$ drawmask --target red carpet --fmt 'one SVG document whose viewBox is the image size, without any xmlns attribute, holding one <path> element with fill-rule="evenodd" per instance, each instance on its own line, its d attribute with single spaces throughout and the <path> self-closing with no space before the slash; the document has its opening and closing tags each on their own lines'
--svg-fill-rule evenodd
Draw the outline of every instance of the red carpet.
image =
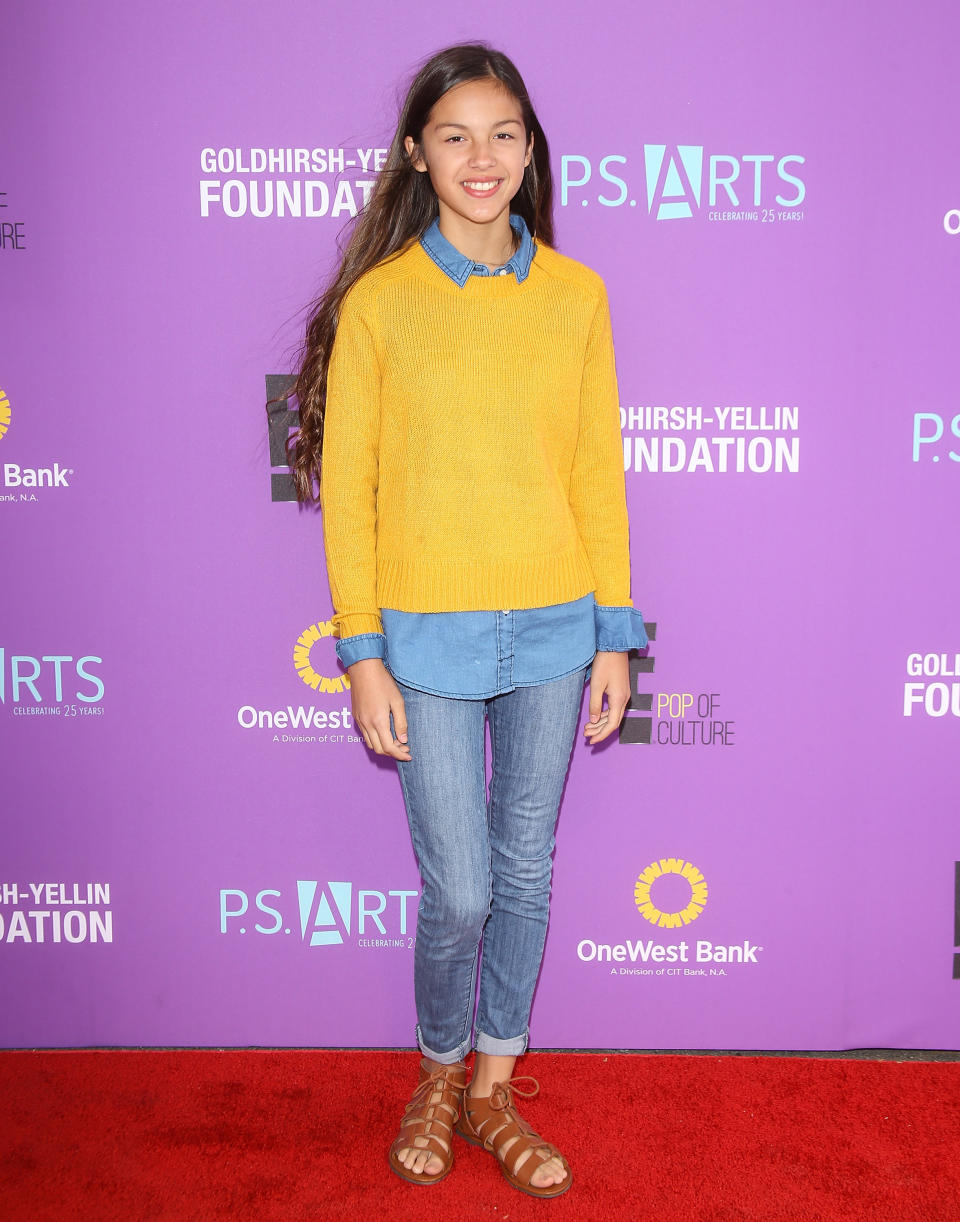
<svg viewBox="0 0 960 1222">
<path fill-rule="evenodd" d="M 523 1107 L 528 1120 L 564 1150 L 576 1176 L 571 1191 L 554 1201 L 538 1201 L 509 1188 L 491 1156 L 455 1138 L 456 1167 L 439 1186 L 409 1187 L 390 1172 L 384 1155 L 416 1075 L 417 1055 L 393 1052 L 181 1051 L 0 1052 L 0 1217 L 11 1222 L 142 1222 L 154 1220 L 293 1222 L 343 1218 L 428 1222 L 627 1219 L 657 1222 L 834 1222 L 960 1222 L 960 1063 L 904 1063 L 801 1058 L 529 1053 L 517 1068 L 540 1079 L 543 1094 Z"/>
</svg>

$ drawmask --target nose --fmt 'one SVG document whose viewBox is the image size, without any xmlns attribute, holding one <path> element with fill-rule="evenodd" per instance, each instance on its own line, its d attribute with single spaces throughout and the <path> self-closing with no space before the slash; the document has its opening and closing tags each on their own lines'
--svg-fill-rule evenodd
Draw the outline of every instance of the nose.
<svg viewBox="0 0 960 1222">
<path fill-rule="evenodd" d="M 478 167 L 488 166 L 492 164 L 497 160 L 492 142 L 484 140 L 479 140 L 474 144 L 470 160 L 471 164 Z"/>
</svg>

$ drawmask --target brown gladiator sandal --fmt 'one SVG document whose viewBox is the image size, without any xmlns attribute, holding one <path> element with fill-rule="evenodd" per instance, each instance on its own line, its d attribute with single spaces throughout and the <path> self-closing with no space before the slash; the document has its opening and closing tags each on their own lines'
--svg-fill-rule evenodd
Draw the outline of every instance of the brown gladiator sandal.
<svg viewBox="0 0 960 1222">
<path fill-rule="evenodd" d="M 533 1077 L 521 1076 L 502 1083 L 494 1083 L 489 1099 L 471 1097 L 467 1092 L 463 1097 L 463 1106 L 456 1130 L 464 1139 L 494 1154 L 505 1177 L 511 1185 L 533 1196 L 547 1198 L 558 1196 L 570 1188 L 573 1175 L 564 1156 L 550 1143 L 545 1141 L 516 1113 L 513 1094 L 532 1099 L 539 1091 L 539 1085 Z M 566 1177 L 558 1184 L 540 1187 L 531 1183 L 532 1175 L 551 1157 L 557 1157 L 566 1171 Z M 519 1089 L 521 1080 L 533 1083 L 533 1090 Z M 526 1150 L 531 1152 L 517 1170 L 517 1163 Z M 503 1155 L 500 1150 L 511 1141 L 509 1148 Z"/>
<path fill-rule="evenodd" d="M 388 1153 L 388 1159 L 391 1169 L 404 1180 L 416 1184 L 435 1184 L 449 1173 L 453 1165 L 452 1131 L 461 1109 L 461 1102 L 466 1083 L 466 1066 L 461 1062 L 428 1070 L 421 1060 L 419 1081 L 406 1108 L 399 1132 Z M 444 1164 L 442 1171 L 433 1174 L 410 1172 L 399 1159 L 398 1152 L 406 1148 L 416 1148 L 425 1150 L 441 1159 Z M 439 1100 L 432 1103 L 431 1098 L 438 1089 L 442 1092 Z"/>
</svg>

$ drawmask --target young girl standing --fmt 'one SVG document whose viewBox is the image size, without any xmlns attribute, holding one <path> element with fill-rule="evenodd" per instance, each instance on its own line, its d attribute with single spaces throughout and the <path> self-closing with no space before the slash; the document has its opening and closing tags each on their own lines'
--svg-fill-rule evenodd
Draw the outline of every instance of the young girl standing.
<svg viewBox="0 0 960 1222">
<path fill-rule="evenodd" d="M 611 326 L 605 289 L 597 274 L 552 249 L 552 186 L 547 143 L 519 73 L 506 56 L 480 43 L 447 48 L 425 63 L 409 89 L 385 166 L 351 236 L 337 277 L 312 311 L 296 389 L 301 411 L 293 464 L 300 499 L 311 499 L 318 479 L 339 660 L 350 676 L 353 716 L 369 749 L 396 759 L 411 836 L 422 877 L 414 965 L 420 1076 L 387 1157 L 394 1172 L 414 1184 L 435 1184 L 453 1168 L 452 1130 L 493 1153 L 509 1183 L 537 1197 L 556 1197 L 573 1182 L 566 1158 L 520 1117 L 514 1096 L 536 1094 L 534 1079 L 512 1077 L 515 1059 L 528 1047 L 528 1021 L 546 935 L 556 818 L 587 677 L 591 688 L 585 743 L 597 745 L 618 729 L 629 695 L 627 650 L 647 644 L 641 615 L 631 605 L 627 514 Z M 484 733 L 490 723 L 492 779 L 487 794 Z M 476 1053 L 468 1087 L 465 1056 Z"/>
</svg>

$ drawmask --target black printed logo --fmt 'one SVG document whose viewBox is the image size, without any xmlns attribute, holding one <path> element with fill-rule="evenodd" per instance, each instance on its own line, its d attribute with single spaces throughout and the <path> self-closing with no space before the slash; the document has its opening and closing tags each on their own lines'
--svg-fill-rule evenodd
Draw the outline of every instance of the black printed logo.
<svg viewBox="0 0 960 1222">
<path fill-rule="evenodd" d="M 296 496 L 293 478 L 287 462 L 286 444 L 289 437 L 299 424 L 298 411 L 289 406 L 291 397 L 286 396 L 291 387 L 291 375 L 266 374 L 266 387 L 269 453 L 271 472 L 271 500 L 275 502 L 296 501 Z"/>
</svg>

